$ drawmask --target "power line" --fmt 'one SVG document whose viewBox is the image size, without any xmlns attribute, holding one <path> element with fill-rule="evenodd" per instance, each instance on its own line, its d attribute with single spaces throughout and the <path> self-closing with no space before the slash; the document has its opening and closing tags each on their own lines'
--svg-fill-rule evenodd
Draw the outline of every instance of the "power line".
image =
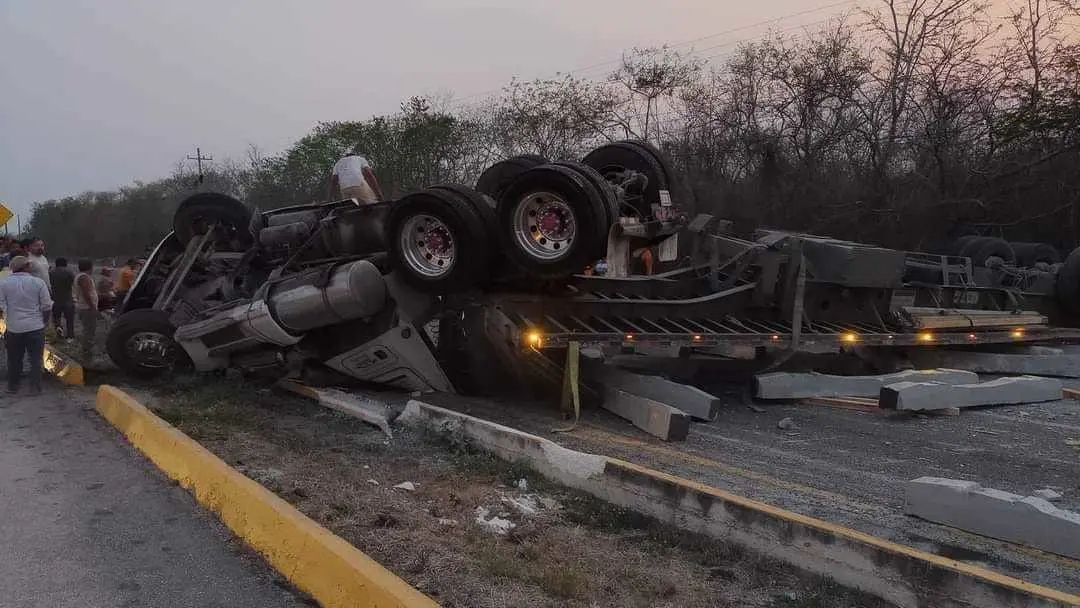
<svg viewBox="0 0 1080 608">
<path fill-rule="evenodd" d="M 737 27 L 692 39 L 665 45 L 669 48 L 676 48 L 734 33 L 777 23 L 801 16 L 847 5 L 853 5 L 863 0 L 843 0 L 825 5 Z M 500 87 L 459 98 L 451 103 L 449 107 L 459 107 L 469 101 L 481 97 L 485 97 L 502 91 L 504 87 Z M 576 75 L 599 68 L 620 63 L 623 59 L 619 58 L 586 66 L 565 72 L 568 75 Z M 702 50 L 709 50 L 732 44 L 746 41 L 756 38 L 745 38 L 728 43 L 709 47 Z M 828 21 L 827 19 L 811 24 L 802 24 L 796 27 L 804 27 Z M 564 73 L 560 71 L 554 74 L 559 75 Z"/>
</svg>

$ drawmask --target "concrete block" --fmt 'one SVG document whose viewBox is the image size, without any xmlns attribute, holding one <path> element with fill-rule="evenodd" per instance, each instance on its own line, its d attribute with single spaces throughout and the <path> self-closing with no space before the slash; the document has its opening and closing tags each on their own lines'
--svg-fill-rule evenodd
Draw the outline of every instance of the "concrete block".
<svg viewBox="0 0 1080 608">
<path fill-rule="evenodd" d="M 1038 497 L 1026 497 L 982 486 L 976 482 L 928 477 L 924 477 L 908 482 L 906 489 L 906 513 L 931 521 L 993 538 L 1026 545 L 1045 551 L 1080 560 L 1080 514 L 1060 509 Z"/>
<path fill-rule="evenodd" d="M 695 387 L 682 384 L 656 376 L 647 376 L 619 369 L 596 360 L 582 358 L 582 371 L 587 379 L 594 379 L 605 386 L 617 389 L 669 405 L 699 420 L 714 420 L 719 412 L 720 402 L 718 398 Z"/>
<path fill-rule="evenodd" d="M 755 375 L 755 396 L 762 399 L 800 399 L 820 397 L 877 397 L 882 387 L 899 382 L 932 382 L 944 384 L 969 384 L 978 382 L 978 375 L 974 372 L 952 369 L 929 369 L 925 370 L 907 370 L 890 374 L 870 376 L 841 376 L 813 373 L 792 373 L 780 372 Z"/>
<path fill-rule="evenodd" d="M 1061 354 L 1010 354 L 964 351 L 952 351 L 945 349 L 911 349 L 909 353 L 910 360 L 919 366 L 941 366 L 964 369 L 979 373 L 994 374 L 1017 374 L 1069 378 L 1080 378 L 1080 358 L 1075 353 L 1065 352 Z"/>
<path fill-rule="evenodd" d="M 928 410 L 939 410 L 952 407 L 959 408 L 990 405 L 1000 405 L 1054 401 L 1062 399 L 1062 383 L 1057 379 L 1028 376 L 1004 378 L 982 383 L 956 385 L 922 382 L 900 382 L 883 387 L 880 392 L 879 406 L 884 408 L 915 411 Z"/>
<path fill-rule="evenodd" d="M 666 404 L 612 387 L 608 387 L 605 392 L 605 396 L 602 407 L 631 422 L 638 428 L 666 441 L 681 441 L 686 439 L 689 430 L 690 418 L 684 412 Z"/>
</svg>

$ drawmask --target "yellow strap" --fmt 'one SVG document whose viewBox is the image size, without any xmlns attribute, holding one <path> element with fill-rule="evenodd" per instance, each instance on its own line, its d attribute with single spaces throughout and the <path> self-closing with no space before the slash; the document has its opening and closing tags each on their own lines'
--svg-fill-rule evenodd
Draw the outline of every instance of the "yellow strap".
<svg viewBox="0 0 1080 608">
<path fill-rule="evenodd" d="M 572 412 L 573 420 L 569 427 L 553 429 L 553 432 L 569 432 L 575 429 L 580 417 L 579 363 L 580 347 L 580 342 L 571 341 L 568 346 L 564 371 L 563 386 L 561 404 L 562 410 L 568 414 Z"/>
</svg>

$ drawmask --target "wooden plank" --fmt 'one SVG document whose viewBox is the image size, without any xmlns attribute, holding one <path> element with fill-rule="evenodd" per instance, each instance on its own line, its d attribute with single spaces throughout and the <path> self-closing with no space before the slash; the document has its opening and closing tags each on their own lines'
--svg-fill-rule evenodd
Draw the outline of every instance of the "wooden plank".
<svg viewBox="0 0 1080 608">
<path fill-rule="evenodd" d="M 1063 388 L 1062 391 L 1063 395 L 1062 399 L 1069 399 L 1080 400 L 1080 390 L 1068 388 Z"/>
</svg>

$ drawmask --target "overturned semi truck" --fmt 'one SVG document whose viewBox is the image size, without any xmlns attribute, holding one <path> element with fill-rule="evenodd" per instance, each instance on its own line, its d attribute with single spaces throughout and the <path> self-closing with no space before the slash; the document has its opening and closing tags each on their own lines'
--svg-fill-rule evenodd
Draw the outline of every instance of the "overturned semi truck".
<svg viewBox="0 0 1080 608">
<path fill-rule="evenodd" d="M 180 203 L 171 231 L 155 249 L 133 284 L 107 337 L 107 352 L 116 365 L 130 374 L 153 375 L 181 365 L 203 372 L 228 368 L 300 379 L 314 374 L 415 390 L 486 392 L 492 379 L 515 383 L 533 367 L 549 365 L 573 342 L 611 352 L 719 353 L 732 346 L 751 347 L 765 360 L 800 351 L 825 352 L 856 346 L 895 348 L 1040 341 L 1080 336 L 1077 330 L 1050 325 L 1046 314 L 1022 305 L 1040 299 L 1010 285 L 976 285 L 969 258 L 914 254 L 837 239 L 772 230 L 736 236 L 728 223 L 703 213 L 689 218 L 677 174 L 661 152 L 643 141 L 621 141 L 600 146 L 578 162 L 551 162 L 536 156 L 511 157 L 488 168 L 474 187 L 443 183 L 391 201 L 362 205 L 352 199 L 256 212 L 225 194 L 199 193 Z M 674 268 L 648 277 L 628 271 L 632 251 L 655 246 L 668 250 Z M 612 269 L 606 276 L 584 274 L 583 269 L 603 257 Z"/>
</svg>

